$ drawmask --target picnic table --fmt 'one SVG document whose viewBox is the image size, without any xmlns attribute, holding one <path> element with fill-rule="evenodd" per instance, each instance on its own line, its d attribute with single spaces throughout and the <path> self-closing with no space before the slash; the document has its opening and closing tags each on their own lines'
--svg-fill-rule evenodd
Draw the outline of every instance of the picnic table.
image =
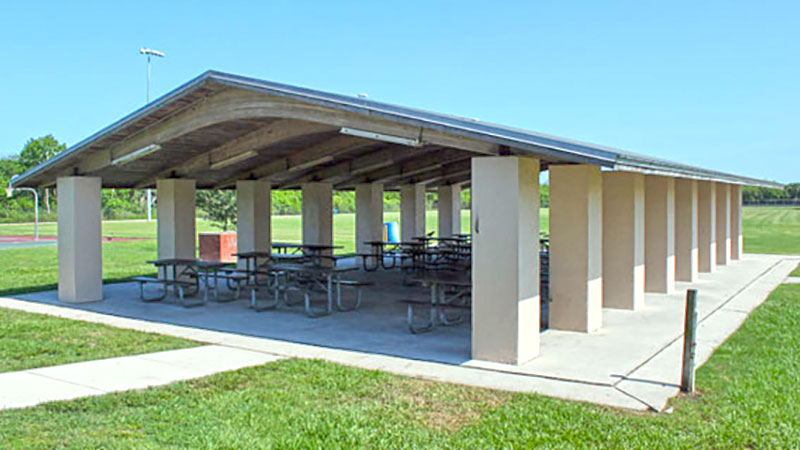
<svg viewBox="0 0 800 450">
<path fill-rule="evenodd" d="M 371 249 L 370 253 L 357 255 L 362 257 L 363 267 L 365 271 L 374 271 L 380 266 L 387 270 L 393 269 L 397 263 L 397 257 L 401 256 L 401 243 L 377 240 L 375 241 L 365 241 L 364 244 L 370 245 Z M 368 259 L 375 258 L 375 267 L 369 267 Z M 391 264 L 387 266 L 385 259 L 388 254 L 391 258 Z"/>
<path fill-rule="evenodd" d="M 228 265 L 222 262 L 206 261 L 189 258 L 164 258 L 146 262 L 155 265 L 159 274 L 157 278 L 143 277 L 134 277 L 134 281 L 138 282 L 140 286 L 140 298 L 148 302 L 164 300 L 171 286 L 178 296 L 182 305 L 187 307 L 203 305 L 208 301 L 209 293 L 212 293 L 215 301 L 232 301 L 237 299 L 240 293 L 241 282 L 247 281 L 247 277 L 243 275 L 229 274 L 219 274 Z M 163 292 L 160 296 L 147 298 L 144 294 L 144 288 L 145 284 L 158 284 L 163 286 Z M 227 297 L 220 296 L 219 287 L 220 278 L 227 279 L 228 287 L 235 291 L 234 295 Z M 201 288 L 201 280 L 203 281 L 204 295 L 202 301 L 187 302 L 185 298 L 196 295 Z M 194 288 L 193 292 L 187 293 L 186 288 Z"/>
<path fill-rule="evenodd" d="M 276 242 L 272 242 L 271 247 L 276 250 L 276 253 L 281 254 L 288 254 L 288 250 L 294 249 L 294 253 L 299 251 L 302 244 L 290 243 Z"/>
<path fill-rule="evenodd" d="M 287 306 L 291 306 L 288 302 L 288 292 L 294 290 L 303 292 L 305 312 L 310 317 L 320 317 L 332 313 L 334 305 L 334 297 L 338 309 L 343 311 L 355 309 L 344 305 L 342 301 L 341 290 L 342 285 L 341 274 L 355 270 L 355 267 L 329 267 L 313 264 L 277 263 L 269 265 L 270 269 L 276 273 L 275 295 L 276 303 L 269 308 L 277 307 L 278 300 L 282 295 Z M 327 296 L 326 306 L 322 309 L 314 309 L 311 303 L 311 292 L 315 290 L 324 291 Z M 360 290 L 359 292 L 359 304 L 360 302 Z"/>
<path fill-rule="evenodd" d="M 191 265 L 196 260 L 185 258 L 162 258 L 162 259 L 147 261 L 148 264 L 152 264 L 156 266 L 158 274 L 157 278 L 147 277 L 133 277 L 132 279 L 139 283 L 141 300 L 148 302 L 154 302 L 163 300 L 168 294 L 170 288 L 172 288 L 175 295 L 179 297 L 180 303 L 184 306 L 196 306 L 203 303 L 185 301 L 187 297 L 194 296 L 199 290 L 199 281 Z M 144 288 L 146 284 L 158 284 L 162 286 L 163 290 L 161 294 L 155 297 L 145 297 Z M 193 292 L 190 288 L 194 288 Z"/>
<path fill-rule="evenodd" d="M 415 326 L 414 321 L 414 306 L 427 303 L 414 299 L 405 299 L 401 301 L 408 304 L 407 323 L 410 331 L 415 334 L 430 331 L 440 324 L 446 326 L 459 324 L 464 316 L 449 317 L 442 308 L 470 309 L 470 303 L 463 300 L 471 295 L 471 277 L 463 272 L 430 271 L 411 278 L 411 281 L 419 283 L 430 288 L 430 310 L 428 322 L 421 326 Z"/>
</svg>

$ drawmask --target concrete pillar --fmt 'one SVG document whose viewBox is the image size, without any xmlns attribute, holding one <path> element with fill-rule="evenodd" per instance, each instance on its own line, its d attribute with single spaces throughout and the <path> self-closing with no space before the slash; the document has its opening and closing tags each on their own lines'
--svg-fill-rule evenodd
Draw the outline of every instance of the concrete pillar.
<svg viewBox="0 0 800 450">
<path fill-rule="evenodd" d="M 675 178 L 658 176 L 646 176 L 645 183 L 645 288 L 647 292 L 664 293 L 672 293 L 675 289 L 675 197 Z"/>
<path fill-rule="evenodd" d="M 461 187 L 458 185 L 446 185 L 438 187 L 438 236 L 443 237 L 448 237 L 461 232 Z"/>
<path fill-rule="evenodd" d="M 697 220 L 698 208 L 698 200 L 697 181 L 689 179 L 675 179 L 675 186 L 675 275 L 677 281 L 692 282 L 696 281 L 699 269 L 698 244 L 698 224 Z"/>
<path fill-rule="evenodd" d="M 698 181 L 698 246 L 699 272 L 706 273 L 714 272 L 716 265 L 716 183 L 708 181 Z"/>
<path fill-rule="evenodd" d="M 400 189 L 401 203 L 401 240 L 405 242 L 411 241 L 415 237 L 425 235 L 425 184 L 402 185 Z"/>
<path fill-rule="evenodd" d="M 743 250 L 742 211 L 742 185 L 731 185 L 730 203 L 731 249 L 731 260 L 738 260 L 742 258 Z"/>
<path fill-rule="evenodd" d="M 333 241 L 333 226 L 332 183 L 311 182 L 302 184 L 302 239 L 304 244 L 311 244 L 332 245 Z"/>
<path fill-rule="evenodd" d="M 256 251 L 269 253 L 271 249 L 271 187 L 269 182 L 256 180 L 242 180 L 236 182 L 237 198 L 237 252 L 244 252 Z M 240 268 L 244 268 L 245 262 L 243 259 L 240 263 Z"/>
<path fill-rule="evenodd" d="M 603 254 L 603 307 L 635 310 L 644 306 L 645 297 L 644 238 L 644 175 L 630 172 L 604 172 L 603 177 L 603 240 L 602 244 Z"/>
<path fill-rule="evenodd" d="M 602 327 L 602 300 L 603 290 L 602 267 L 602 247 L 603 185 L 600 167 L 590 165 L 560 165 L 550 167 L 550 289 L 551 299 L 549 324 L 554 329 L 591 332 Z"/>
<path fill-rule="evenodd" d="M 716 248 L 717 252 L 716 257 L 717 261 L 717 265 L 727 265 L 730 259 L 731 251 L 731 221 L 730 206 L 731 202 L 730 195 L 730 185 L 722 183 L 717 183 L 716 194 Z"/>
<path fill-rule="evenodd" d="M 356 218 L 356 251 L 359 253 L 369 253 L 372 247 L 364 243 L 367 241 L 378 241 L 383 240 L 383 184 L 373 183 L 371 184 L 358 184 L 355 188 Z"/>
<path fill-rule="evenodd" d="M 473 158 L 471 175 L 473 256 L 472 285 L 472 357 L 476 359 L 511 364 L 523 364 L 539 354 L 540 299 L 539 294 L 539 160 L 513 156 Z"/>
<path fill-rule="evenodd" d="M 102 300 L 102 259 L 101 236 L 101 179 L 96 177 L 62 177 L 57 179 L 58 247 L 58 297 L 60 301 L 71 303 L 84 303 Z"/>
<path fill-rule="evenodd" d="M 156 181 L 157 191 L 157 234 L 158 258 L 196 258 L 196 229 L 195 206 L 195 193 L 196 181 L 189 179 L 162 179 Z"/>
</svg>

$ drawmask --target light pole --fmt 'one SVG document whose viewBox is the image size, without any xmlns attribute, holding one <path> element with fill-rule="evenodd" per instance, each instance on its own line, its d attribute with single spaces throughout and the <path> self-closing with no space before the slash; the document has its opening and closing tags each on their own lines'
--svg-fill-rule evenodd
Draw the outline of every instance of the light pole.
<svg viewBox="0 0 800 450">
<path fill-rule="evenodd" d="M 34 240 L 37 241 L 39 240 L 39 217 L 38 212 L 39 208 L 38 193 L 35 189 L 26 187 L 16 188 L 12 187 L 11 182 L 14 178 L 13 176 L 6 188 L 7 198 L 11 198 L 15 190 L 28 191 L 34 194 L 34 205 L 35 225 Z"/>
<path fill-rule="evenodd" d="M 154 56 L 163 58 L 165 55 L 164 53 L 153 49 L 142 47 L 139 53 L 147 56 L 147 105 L 150 101 L 150 86 L 151 64 L 151 57 Z M 147 213 L 147 221 L 152 221 L 152 191 L 149 187 L 146 191 Z"/>
</svg>

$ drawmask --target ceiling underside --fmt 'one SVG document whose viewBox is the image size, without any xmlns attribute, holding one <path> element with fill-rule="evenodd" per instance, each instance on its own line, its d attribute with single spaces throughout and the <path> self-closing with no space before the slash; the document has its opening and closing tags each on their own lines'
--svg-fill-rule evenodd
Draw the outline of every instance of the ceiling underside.
<svg viewBox="0 0 800 450">
<path fill-rule="evenodd" d="M 540 159 L 543 169 L 554 164 L 595 164 L 610 170 L 621 170 L 726 182 L 770 186 L 775 184 L 558 138 L 481 122 L 224 74 L 209 72 L 167 94 L 12 181 L 15 186 L 50 186 L 59 176 L 101 176 L 104 188 L 154 188 L 156 179 L 173 178 L 195 179 L 200 189 L 223 189 L 233 187 L 237 180 L 264 179 L 279 189 L 294 189 L 306 182 L 331 182 L 336 189 L 350 189 L 361 183 L 382 183 L 389 190 L 405 184 L 422 183 L 431 187 L 469 182 L 472 157 L 516 154 Z"/>
</svg>

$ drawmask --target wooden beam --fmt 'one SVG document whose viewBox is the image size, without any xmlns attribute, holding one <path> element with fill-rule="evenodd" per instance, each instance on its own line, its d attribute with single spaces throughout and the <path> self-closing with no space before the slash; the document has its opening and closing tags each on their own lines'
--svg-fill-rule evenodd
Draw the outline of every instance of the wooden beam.
<svg viewBox="0 0 800 450">
<path fill-rule="evenodd" d="M 186 176 L 193 172 L 211 169 L 211 165 L 217 162 L 226 160 L 240 154 L 253 150 L 259 151 L 273 145 L 306 135 L 336 130 L 327 125 L 309 122 L 301 122 L 293 120 L 281 119 L 262 127 L 185 161 L 178 165 L 166 167 L 154 175 L 146 178 L 137 184 L 135 188 L 145 188 L 153 185 L 157 179 L 169 177 L 174 173 L 179 177 Z"/>
<path fill-rule="evenodd" d="M 296 172 L 333 160 L 339 155 L 357 150 L 374 144 L 374 142 L 366 139 L 343 135 L 338 135 L 331 138 L 301 150 L 292 152 L 287 155 L 277 158 L 264 165 L 239 172 L 235 175 L 215 185 L 216 189 L 227 187 L 241 179 L 251 179 L 255 178 L 263 180 L 284 172 Z"/>
<path fill-rule="evenodd" d="M 439 149 L 435 151 L 426 152 L 426 154 L 417 158 L 409 159 L 401 164 L 395 165 L 372 171 L 350 178 L 338 184 L 336 188 L 349 187 L 362 183 L 385 183 L 394 179 L 406 176 L 411 176 L 418 173 L 424 172 L 433 168 L 440 167 L 445 164 L 457 161 L 465 157 L 465 153 L 461 151 L 450 149 Z"/>
<path fill-rule="evenodd" d="M 423 171 L 412 175 L 406 176 L 396 179 L 389 184 L 390 187 L 419 183 L 424 184 L 432 183 L 446 178 L 452 176 L 468 174 L 471 168 L 471 158 L 468 156 L 461 160 L 448 164 L 435 167 L 429 170 Z"/>
<path fill-rule="evenodd" d="M 287 179 L 280 183 L 279 189 L 297 187 L 306 182 L 316 181 L 327 182 L 338 181 L 360 174 L 396 164 L 421 155 L 430 151 L 432 147 L 410 147 L 398 145 L 387 145 L 372 149 L 367 153 L 345 161 L 317 170 L 309 171 L 301 175 Z"/>
</svg>

